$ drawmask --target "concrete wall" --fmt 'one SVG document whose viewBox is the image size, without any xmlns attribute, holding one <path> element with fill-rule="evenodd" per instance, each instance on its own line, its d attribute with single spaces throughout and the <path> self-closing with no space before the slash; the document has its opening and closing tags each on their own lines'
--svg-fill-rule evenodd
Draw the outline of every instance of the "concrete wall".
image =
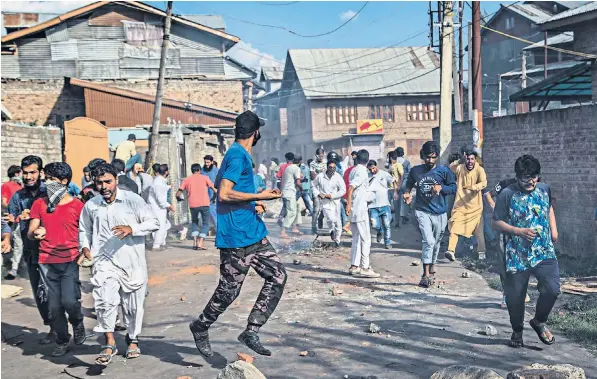
<svg viewBox="0 0 597 379">
<path fill-rule="evenodd" d="M 21 121 L 38 125 L 59 124 L 60 116 L 63 121 L 85 115 L 85 103 L 83 89 L 73 86 L 64 87 L 64 80 L 2 80 L 1 100 L 12 116 L 14 121 Z M 177 100 L 190 102 L 229 111 L 242 112 L 243 108 L 242 81 L 210 81 L 187 79 L 182 80 L 168 79 L 165 83 L 164 97 Z M 155 95 L 157 80 L 126 81 L 104 81 L 103 84 L 143 93 Z"/>
<path fill-rule="evenodd" d="M 597 229 L 593 214 L 594 210 L 597 205 L 597 154 L 597 105 L 585 106 L 493 118 L 484 119 L 484 135 L 483 160 L 489 185 L 495 185 L 498 181 L 514 176 L 514 162 L 520 155 L 531 154 L 540 160 L 542 168 L 541 180 L 552 187 L 552 194 L 556 199 L 555 208 L 560 236 L 558 247 L 563 254 L 574 256 L 594 256 L 597 252 Z M 454 150 L 459 146 L 472 143 L 472 129 L 470 121 L 453 125 L 452 145 Z"/>
<path fill-rule="evenodd" d="M 572 50 L 587 53 L 597 53 L 597 22 L 594 21 L 596 20 L 586 21 L 586 22 L 575 25 L 571 28 L 574 33 L 574 38 Z"/>
<path fill-rule="evenodd" d="M 12 165 L 16 165 L 20 166 L 21 159 L 28 155 L 36 155 L 42 158 L 44 165 L 51 162 L 62 161 L 62 133 L 60 129 L 43 127 L 13 126 L 3 123 L 1 127 L 2 136 L 1 141 L 2 155 L 1 168 L 2 172 L 1 175 L 3 183 L 8 179 L 7 174 L 8 167 Z"/>
</svg>

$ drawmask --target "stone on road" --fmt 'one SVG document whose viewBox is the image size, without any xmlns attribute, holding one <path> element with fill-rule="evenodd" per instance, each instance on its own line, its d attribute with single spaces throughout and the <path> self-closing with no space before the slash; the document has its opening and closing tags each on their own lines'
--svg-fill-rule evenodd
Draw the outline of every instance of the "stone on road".
<svg viewBox="0 0 597 379">
<path fill-rule="evenodd" d="M 266 379 L 266 377 L 254 366 L 250 363 L 240 360 L 227 365 L 219 374 L 216 379 Z"/>
<path fill-rule="evenodd" d="M 454 365 L 443 369 L 433 374 L 430 379 L 503 379 L 503 377 L 499 375 L 495 372 L 491 370 L 483 368 L 472 366 Z"/>
<path fill-rule="evenodd" d="M 531 365 L 514 371 L 508 374 L 507 379 L 586 379 L 585 373 L 583 369 L 569 364 L 553 365 L 548 365 L 535 363 Z"/>
</svg>

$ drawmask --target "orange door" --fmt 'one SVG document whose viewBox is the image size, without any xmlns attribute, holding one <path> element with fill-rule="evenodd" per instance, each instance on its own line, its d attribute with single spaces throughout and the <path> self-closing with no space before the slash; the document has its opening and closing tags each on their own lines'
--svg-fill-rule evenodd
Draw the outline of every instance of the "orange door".
<svg viewBox="0 0 597 379">
<path fill-rule="evenodd" d="M 72 181 L 80 187 L 83 174 L 83 169 L 93 158 L 102 158 L 109 162 L 109 154 L 108 131 L 106 127 L 97 121 L 90 118 L 82 117 L 78 117 L 64 123 L 65 143 L 65 154 L 66 162 L 70 165 L 73 172 L 73 176 Z"/>
</svg>

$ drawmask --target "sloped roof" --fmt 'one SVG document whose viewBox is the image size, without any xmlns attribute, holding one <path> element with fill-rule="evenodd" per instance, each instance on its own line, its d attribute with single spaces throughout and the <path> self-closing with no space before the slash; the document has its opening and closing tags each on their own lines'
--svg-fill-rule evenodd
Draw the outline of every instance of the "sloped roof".
<svg viewBox="0 0 597 379">
<path fill-rule="evenodd" d="M 222 16 L 218 15 L 198 15 L 200 14 L 188 15 L 189 14 L 180 16 L 186 19 L 209 27 L 214 29 L 221 30 L 225 30 L 226 26 L 225 22 Z"/>
<path fill-rule="evenodd" d="M 552 46 L 560 44 L 568 43 L 573 42 L 574 38 L 573 32 L 568 32 L 564 33 L 561 33 L 557 35 L 547 38 L 547 46 Z M 545 46 L 544 39 L 538 42 L 528 46 L 522 50 L 530 50 L 539 48 L 543 48 Z"/>
<path fill-rule="evenodd" d="M 532 4 L 524 3 L 526 4 L 514 4 L 508 7 L 508 9 L 534 22 L 535 23 L 539 23 L 543 20 L 550 18 L 551 14 L 540 8 Z"/>
<path fill-rule="evenodd" d="M 225 74 L 226 79 L 232 79 L 249 80 L 253 79 L 257 77 L 256 71 L 246 66 L 240 62 L 234 59 L 229 56 L 225 56 L 224 66 Z"/>
<path fill-rule="evenodd" d="M 509 97 L 511 102 L 520 101 L 530 101 L 545 100 L 552 101 L 573 100 L 586 101 L 591 100 L 592 96 L 591 65 L 584 62 L 552 76 L 540 82 L 513 94 Z"/>
<path fill-rule="evenodd" d="M 133 1 L 99 1 L 70 11 L 34 26 L 8 34 L 2 37 L 1 42 L 4 43 L 36 33 L 61 23 L 69 19 L 74 18 L 91 11 L 109 4 L 116 4 L 148 12 L 160 16 L 165 17 L 166 13 L 160 9 L 148 5 L 141 2 Z M 181 17 L 172 15 L 173 22 L 177 22 L 209 33 L 237 44 L 241 40 L 237 37 L 229 34 Z"/>
<path fill-rule="evenodd" d="M 552 27 L 557 27 L 566 25 L 572 23 L 586 21 L 592 19 L 597 18 L 597 1 L 593 1 L 576 8 L 570 9 L 564 12 L 560 13 L 540 22 L 542 30 L 548 30 Z"/>
<path fill-rule="evenodd" d="M 439 62 L 436 54 L 425 47 L 395 47 L 391 48 L 327 49 L 289 50 L 286 65 L 294 68 L 305 96 L 311 98 L 373 97 L 399 95 L 415 95 L 438 94 L 440 90 L 439 69 Z M 282 90 L 286 88 L 283 82 Z"/>
<path fill-rule="evenodd" d="M 270 67 L 262 67 L 262 69 L 260 77 L 260 81 L 266 81 L 270 80 L 281 81 L 283 77 L 284 68 L 282 67 L 277 66 L 274 66 Z"/>
</svg>

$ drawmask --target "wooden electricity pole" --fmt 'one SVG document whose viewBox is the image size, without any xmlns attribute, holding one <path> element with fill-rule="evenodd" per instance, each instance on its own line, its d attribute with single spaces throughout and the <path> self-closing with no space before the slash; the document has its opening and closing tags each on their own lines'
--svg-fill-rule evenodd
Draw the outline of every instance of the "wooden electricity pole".
<svg viewBox="0 0 597 379">
<path fill-rule="evenodd" d="M 173 1 L 168 1 L 167 3 L 166 16 L 164 28 L 163 43 L 162 42 L 158 82 L 156 92 L 156 97 L 154 107 L 149 151 L 146 158 L 146 171 L 156 162 L 157 154 L 157 150 L 160 122 L 161 110 L 163 95 L 163 89 L 167 55 L 170 42 L 170 32 Z"/>
<path fill-rule="evenodd" d="M 482 95 L 482 77 L 481 54 L 481 8 L 480 1 L 472 1 L 472 11 L 473 15 L 472 20 L 472 27 L 473 31 L 472 40 L 472 71 L 473 81 L 472 85 L 474 102 L 473 107 L 473 141 L 475 149 L 481 157 L 482 155 L 483 131 L 483 117 L 482 106 L 483 102 Z"/>
</svg>

